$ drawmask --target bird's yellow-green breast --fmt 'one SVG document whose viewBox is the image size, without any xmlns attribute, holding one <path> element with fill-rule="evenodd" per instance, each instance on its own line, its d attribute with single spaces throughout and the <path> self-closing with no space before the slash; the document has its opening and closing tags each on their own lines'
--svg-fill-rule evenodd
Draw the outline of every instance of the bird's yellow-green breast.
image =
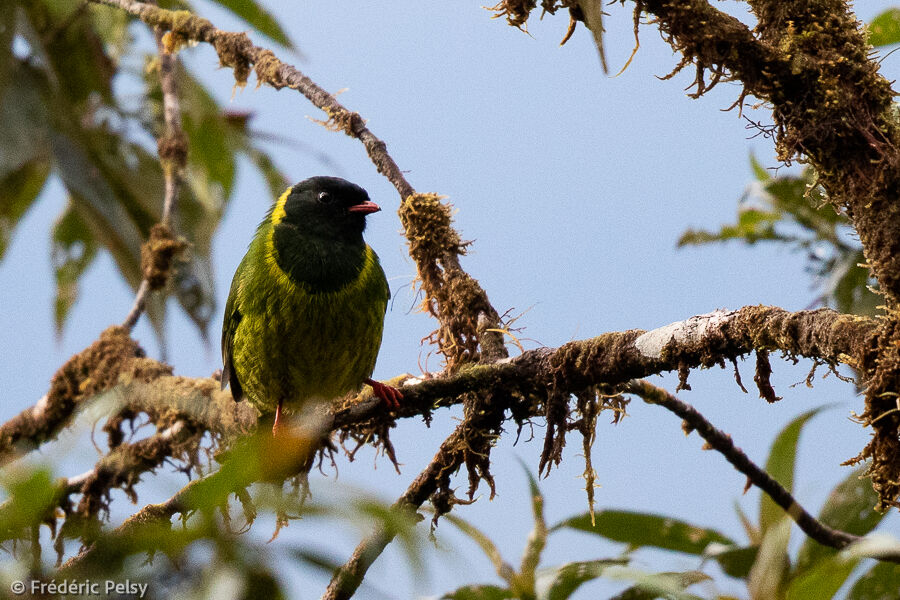
<svg viewBox="0 0 900 600">
<path fill-rule="evenodd" d="M 280 401 L 287 410 L 297 410 L 305 401 L 335 398 L 357 389 L 373 371 L 382 335 L 383 321 L 389 296 L 388 284 L 375 252 L 362 240 L 366 214 L 378 210 L 362 188 L 338 178 L 316 177 L 295 185 L 284 193 L 258 228 L 247 252 L 235 274 L 226 306 L 222 337 L 224 366 L 223 383 L 230 382 L 235 400 L 245 397 L 262 412 L 273 411 Z"/>
</svg>

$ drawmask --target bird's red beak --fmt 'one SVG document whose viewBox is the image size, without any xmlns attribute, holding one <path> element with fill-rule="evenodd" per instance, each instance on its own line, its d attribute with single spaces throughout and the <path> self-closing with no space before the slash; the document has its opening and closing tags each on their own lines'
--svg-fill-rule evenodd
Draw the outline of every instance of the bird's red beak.
<svg viewBox="0 0 900 600">
<path fill-rule="evenodd" d="M 346 209 L 349 212 L 356 212 L 366 214 L 370 214 L 381 210 L 378 205 L 371 201 L 366 201 L 356 205 L 351 206 Z"/>
</svg>

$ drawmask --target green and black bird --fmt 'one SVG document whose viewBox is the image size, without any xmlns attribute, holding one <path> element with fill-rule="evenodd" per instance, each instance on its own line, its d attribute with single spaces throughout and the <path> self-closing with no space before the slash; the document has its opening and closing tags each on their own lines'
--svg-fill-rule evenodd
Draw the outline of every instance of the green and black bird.
<svg viewBox="0 0 900 600">
<path fill-rule="evenodd" d="M 291 411 L 310 401 L 330 400 L 359 389 L 365 383 L 372 386 L 376 395 L 394 408 L 401 397 L 399 390 L 371 379 L 382 337 L 384 316 L 390 295 L 388 283 L 375 252 L 362 239 L 367 215 L 380 210 L 363 188 L 337 177 L 312 177 L 291 187 L 277 200 L 258 229 L 235 274 L 225 309 L 222 337 L 223 370 L 221 387 L 230 384 L 235 401 L 245 398 L 262 413 L 275 411 L 274 432 L 278 430 L 283 409 Z"/>
</svg>

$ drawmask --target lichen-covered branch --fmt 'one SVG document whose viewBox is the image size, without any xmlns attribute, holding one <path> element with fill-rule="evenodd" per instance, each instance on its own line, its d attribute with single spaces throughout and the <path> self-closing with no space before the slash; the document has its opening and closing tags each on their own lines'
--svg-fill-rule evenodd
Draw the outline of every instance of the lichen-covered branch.
<svg viewBox="0 0 900 600">
<path fill-rule="evenodd" d="M 841 314 L 828 309 L 793 312 L 774 307 L 752 306 L 733 311 L 720 311 L 695 317 L 651 331 L 635 330 L 607 333 L 594 338 L 571 342 L 555 349 L 540 348 L 491 364 L 471 365 L 451 375 L 422 379 L 410 378 L 403 387 L 404 403 L 394 413 L 395 419 L 424 415 L 437 408 L 462 403 L 465 394 L 497 389 L 520 393 L 521 399 L 513 401 L 511 410 L 525 410 L 535 390 L 542 391 L 552 384 L 559 392 L 574 393 L 600 383 L 615 384 L 668 371 L 716 365 L 756 350 L 781 351 L 789 356 L 806 357 L 832 364 L 842 363 L 858 367 L 878 331 L 878 320 Z M 148 358 L 122 328 L 110 328 L 89 348 L 72 358 L 55 375 L 47 398 L 0 426 L 0 464 L 53 438 L 69 421 L 80 403 L 113 387 L 134 414 L 149 409 L 172 420 L 183 414 L 206 426 L 215 435 L 238 436 L 255 427 L 256 413 L 244 403 L 234 403 L 229 394 L 219 390 L 218 381 L 171 376 L 171 367 Z M 369 396 L 358 402 L 347 402 L 329 410 L 327 429 L 335 431 L 375 419 L 388 419 L 376 398 Z M 526 410 L 525 416 L 543 415 L 536 406 Z"/>
<path fill-rule="evenodd" d="M 52 439 L 71 422 L 73 416 L 83 403 L 112 388 L 122 381 L 144 380 L 149 381 L 171 374 L 171 367 L 146 357 L 139 345 L 130 337 L 127 328 L 115 326 L 109 328 L 101 334 L 100 338 L 83 351 L 70 358 L 52 377 L 49 391 L 35 406 L 25 409 L 0 427 L 0 466 Z"/>
<path fill-rule="evenodd" d="M 866 407 L 861 419 L 876 433 L 858 459 L 873 458 L 868 474 L 884 505 L 900 506 L 900 413 L 895 402 L 900 389 L 900 244 L 900 132 L 891 83 L 879 73 L 879 64 L 867 42 L 864 29 L 845 0 L 748 0 L 758 23 L 753 29 L 703 0 L 634 0 L 635 18 L 647 12 L 664 37 L 681 57 L 672 74 L 692 65 L 696 70 L 693 97 L 698 97 L 722 80 L 739 81 L 743 87 L 735 105 L 740 107 L 748 94 L 771 104 L 778 158 L 786 163 L 796 158 L 813 166 L 832 206 L 848 215 L 862 243 L 866 261 L 883 294 L 887 310 L 881 330 L 860 368 L 862 386 L 866 389 Z M 505 0 L 496 9 L 515 15 L 514 25 L 521 26 L 538 3 Z M 573 4 L 573 0 L 549 0 L 541 3 L 544 10 Z"/>
<path fill-rule="evenodd" d="M 736 27 L 734 19 L 711 8 L 705 0 L 637 0 L 636 7 L 655 15 L 660 28 L 675 49 L 698 68 L 698 91 L 702 91 L 703 70 L 727 70 L 734 79 L 741 79 L 745 92 L 771 102 L 777 131 L 776 144 L 779 158 L 786 161 L 798 156 L 813 165 L 832 205 L 848 214 L 861 241 L 867 262 L 883 293 L 888 310 L 881 329 L 860 367 L 866 392 L 866 411 L 860 416 L 876 433 L 858 459 L 873 458 L 868 472 L 884 506 L 900 506 L 900 411 L 896 411 L 900 380 L 900 246 L 900 125 L 892 108 L 894 94 L 889 81 L 881 75 L 860 22 L 844 0 L 753 0 L 749 3 L 758 20 L 755 39 L 741 41 L 728 34 Z M 765 68 L 753 67 L 758 49 L 767 47 L 787 70 L 768 63 Z"/>
<path fill-rule="evenodd" d="M 668 371 L 686 372 L 693 368 L 718 364 L 751 352 L 781 351 L 789 357 L 807 356 L 823 363 L 858 365 L 878 331 L 878 320 L 843 315 L 826 309 L 793 313 L 776 308 L 755 306 L 733 311 L 718 311 L 648 331 L 615 332 L 557 347 L 529 350 L 516 357 L 489 364 L 471 365 L 457 371 L 423 379 L 406 376 L 403 383 L 404 403 L 394 414 L 386 414 L 377 398 L 366 395 L 329 406 L 320 412 L 314 433 L 306 433 L 291 448 L 265 449 L 263 455 L 282 457 L 278 464 L 266 463 L 264 473 L 230 465 L 227 458 L 220 469 L 198 481 L 224 498 L 256 480 L 278 480 L 309 466 L 310 451 L 335 432 L 348 432 L 360 438 L 389 429 L 392 419 L 428 415 L 437 408 L 463 403 L 464 421 L 443 444 L 433 460 L 397 502 L 397 509 L 414 510 L 430 499 L 438 515 L 447 512 L 458 502 L 450 486 L 452 475 L 465 464 L 468 474 L 470 499 L 483 479 L 493 488 L 489 459 L 492 443 L 508 418 L 520 424 L 534 417 L 547 417 L 549 426 L 542 465 L 558 462 L 566 432 L 577 428 L 569 422 L 572 394 L 578 398 L 578 407 L 593 398 L 599 386 L 615 391 L 632 379 Z M 82 499 L 65 534 L 98 541 L 67 566 L 71 568 L 104 558 L 138 526 L 166 527 L 174 514 L 193 510 L 197 498 L 209 498 L 209 493 L 193 496 L 194 484 L 167 503 L 145 507 L 111 534 L 99 535 L 95 518 L 86 538 L 77 515 L 95 516 L 103 506 L 103 494 L 113 486 L 129 487 L 141 473 L 154 468 L 168 456 L 178 456 L 180 444 L 207 430 L 224 449 L 243 443 L 256 424 L 256 414 L 244 403 L 236 403 L 211 379 L 193 379 L 172 376 L 167 366 L 139 356 L 141 352 L 121 328 L 112 328 L 82 356 L 76 356 L 61 371 L 70 388 L 92 395 L 104 391 L 114 394 L 124 419 L 147 413 L 160 433 L 133 444 L 121 444 L 120 423 L 108 428 L 112 453 L 89 472 L 66 482 L 65 494 L 82 492 Z M 333 582 L 327 597 L 347 597 L 390 539 L 390 532 L 378 531 L 366 538 Z M 28 439 L 31 444 L 50 438 L 66 422 L 56 410 L 53 421 L 33 422 L 34 414 L 43 415 L 49 406 L 73 409 L 88 398 L 62 396 L 55 391 L 38 407 L 29 410 L 32 438 L 19 431 L 18 440 Z M 0 427 L 0 441 L 16 437 L 17 419 Z M 598 406 L 589 411 L 576 407 L 583 419 L 592 414 L 595 423 Z M 267 436 L 248 436 L 267 443 L 283 443 Z M 11 457 L 16 444 L 9 444 L 5 456 Z M 119 370 L 107 371 L 111 364 L 123 365 Z"/>
</svg>

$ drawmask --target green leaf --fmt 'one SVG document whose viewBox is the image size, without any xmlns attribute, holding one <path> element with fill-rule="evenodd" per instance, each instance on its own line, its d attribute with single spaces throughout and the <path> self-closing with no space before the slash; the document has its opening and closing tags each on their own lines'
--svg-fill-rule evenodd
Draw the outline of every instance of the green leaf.
<svg viewBox="0 0 900 600">
<path fill-rule="evenodd" d="M 259 170 L 263 176 L 267 184 L 270 195 L 273 199 L 279 197 L 286 190 L 290 183 L 286 177 L 275 165 L 271 158 L 265 153 L 255 148 L 248 148 L 246 152 L 248 158 Z"/>
<path fill-rule="evenodd" d="M 182 66 L 178 69 L 177 77 L 183 128 L 188 138 L 189 151 L 188 155 L 189 169 L 188 178 L 201 177 L 205 178 L 192 183 L 194 187 L 204 186 L 210 189 L 209 196 L 217 196 L 220 211 L 231 195 L 236 171 L 235 154 L 249 145 L 249 137 L 242 131 L 235 135 L 232 127 L 222 108 L 198 79 Z M 153 113 L 157 122 L 162 122 L 162 100 L 157 73 L 147 73 L 147 89 L 149 108 Z M 222 189 L 213 190 L 213 186 L 218 186 Z"/>
<path fill-rule="evenodd" d="M 443 600 L 511 600 L 517 596 L 511 590 L 494 585 L 466 585 L 440 597 Z"/>
<path fill-rule="evenodd" d="M 78 295 L 78 281 L 97 254 L 98 245 L 90 229 L 70 203 L 54 225 L 52 236 L 53 245 L 51 258 L 54 267 L 56 283 L 55 320 L 57 334 L 61 333 L 67 316 Z"/>
<path fill-rule="evenodd" d="M 790 564 L 789 558 L 786 551 L 789 540 L 792 521 L 785 516 L 778 523 L 774 524 L 765 532 L 760 545 L 756 560 L 748 576 L 748 581 L 747 585 L 751 600 L 783 600 Z"/>
<path fill-rule="evenodd" d="M 771 180 L 772 176 L 768 170 L 756 159 L 755 155 L 751 154 L 750 157 L 751 168 L 756 179 L 761 182 L 766 182 Z"/>
<path fill-rule="evenodd" d="M 46 160 L 37 159 L 22 165 L 19 169 L 8 174 L 0 179 L 0 196 L 3 200 L 0 204 L 0 260 L 2 260 L 16 226 L 21 218 L 35 201 L 40 193 L 49 173 L 49 164 Z"/>
<path fill-rule="evenodd" d="M 847 600 L 895 600 L 897 596 L 897 590 L 900 590 L 900 565 L 886 562 L 879 562 L 857 580 L 847 596 Z"/>
<path fill-rule="evenodd" d="M 648 573 L 628 568 L 609 569 L 606 576 L 615 579 L 635 581 L 636 585 L 627 589 L 609 600 L 653 600 L 660 598 L 667 600 L 701 600 L 698 596 L 683 591 L 696 583 L 712 579 L 707 575 L 699 571 Z"/>
<path fill-rule="evenodd" d="M 900 539 L 889 533 L 881 532 L 876 532 L 865 535 L 860 539 L 853 542 L 839 552 L 839 557 L 845 559 L 872 558 L 880 559 L 884 557 L 890 557 L 896 560 L 896 557 L 900 556 Z"/>
<path fill-rule="evenodd" d="M 423 550 L 421 546 L 422 538 L 417 535 L 415 527 L 417 522 L 415 512 L 404 510 L 398 510 L 390 504 L 374 499 L 356 500 L 354 504 L 358 514 L 363 514 L 372 518 L 376 521 L 378 529 L 396 538 L 405 555 L 405 562 L 413 573 L 421 574 L 424 570 Z"/>
<path fill-rule="evenodd" d="M 875 17 L 868 27 L 869 36 L 868 41 L 872 46 L 884 46 L 894 44 L 900 42 L 900 9 L 896 8 L 891 8 Z"/>
<path fill-rule="evenodd" d="M 46 87 L 46 83 L 37 71 L 25 65 L 21 65 L 14 69 L 11 77 L 16 84 L 8 87 L 0 100 L 0 178 L 18 171 L 29 162 L 48 156 L 48 133 L 47 124 L 51 117 L 44 100 L 49 92 Z"/>
<path fill-rule="evenodd" d="M 78 139 L 56 132 L 51 140 L 55 168 L 69 192 L 72 207 L 82 221 L 87 224 L 94 239 L 109 251 L 120 273 L 132 289 L 136 290 L 142 278 L 140 259 L 142 233 L 131 212 L 140 210 L 132 198 L 129 202 L 120 195 L 125 188 L 113 189 L 112 184 L 120 183 L 131 175 L 127 172 L 119 173 L 120 177 L 109 180 L 104 175 L 115 174 L 115 166 L 111 170 L 106 162 L 96 154 L 97 148 L 88 135 Z M 147 300 L 146 312 L 163 349 L 165 345 L 164 329 L 165 307 L 164 297 L 159 294 L 150 294 Z M 150 218 L 142 214 L 145 228 Z M 131 182 L 137 186 L 143 182 Z M 145 185 L 152 183 L 144 180 Z"/>
<path fill-rule="evenodd" d="M 765 185 L 766 192 L 770 194 L 775 209 L 788 214 L 800 226 L 814 235 L 814 239 L 827 241 L 837 246 L 841 244 L 836 231 L 836 225 L 846 222 L 846 217 L 838 212 L 824 201 L 824 194 L 821 187 L 815 184 L 816 176 L 814 169 L 807 168 L 798 176 L 784 176 L 773 179 Z"/>
<path fill-rule="evenodd" d="M 526 581 L 530 592 L 534 584 L 535 572 L 540 561 L 541 555 L 546 544 L 548 532 L 544 515 L 544 498 L 539 488 L 536 480 L 526 465 L 520 461 L 529 483 L 529 490 L 534 522 L 534 526 L 530 534 L 522 557 L 519 575 L 520 585 Z"/>
<path fill-rule="evenodd" d="M 97 167 L 98 163 L 89 153 L 89 149 L 78 140 L 59 134 L 52 136 L 52 147 L 55 167 L 71 196 L 74 206 L 85 223 L 89 224 L 95 237 L 110 251 L 121 272 L 132 287 L 136 288 L 141 279 L 140 256 L 142 240 L 141 233 L 131 215 Z"/>
<path fill-rule="evenodd" d="M 20 537 L 25 529 L 45 521 L 52 512 L 53 507 L 58 503 L 60 491 L 49 471 L 42 468 L 21 471 L 5 474 L 2 484 L 8 498 L 0 506 L 0 541 Z"/>
<path fill-rule="evenodd" d="M 229 10 L 260 32 L 285 47 L 291 49 L 295 48 L 292 43 L 276 19 L 262 7 L 252 0 L 214 0 L 220 5 Z"/>
<path fill-rule="evenodd" d="M 867 534 L 875 528 L 884 516 L 873 508 L 878 503 L 878 497 L 869 480 L 863 477 L 865 466 L 852 471 L 830 494 L 818 517 L 820 521 L 832 528 L 861 536 Z M 799 550 L 795 572 L 800 574 L 835 555 L 837 550 L 819 544 L 807 538 Z"/>
<path fill-rule="evenodd" d="M 535 597 L 539 600 L 566 600 L 582 585 L 587 582 L 604 576 L 610 567 L 621 567 L 628 564 L 627 559 L 616 558 L 574 562 L 557 567 L 538 570 L 535 584 Z"/>
<path fill-rule="evenodd" d="M 791 578 L 786 589 L 786 600 L 826 600 L 832 598 L 843 585 L 856 567 L 858 560 L 847 560 L 839 559 L 836 555 L 822 561 L 797 576 Z"/>
<path fill-rule="evenodd" d="M 849 253 L 840 260 L 836 260 L 828 275 L 829 276 L 823 288 L 824 293 L 833 298 L 837 309 L 842 312 L 852 314 L 873 316 L 878 312 L 877 307 L 884 301 L 868 287 L 878 285 L 870 277 L 869 270 L 858 265 L 866 263 L 862 249 Z"/>
<path fill-rule="evenodd" d="M 723 571 L 731 577 L 740 578 L 746 578 L 749 574 L 757 558 L 759 547 L 754 545 L 744 547 L 727 549 L 720 552 L 709 553 L 708 555 L 718 562 Z"/>
<path fill-rule="evenodd" d="M 658 515 L 618 510 L 605 510 L 596 513 L 596 526 L 592 528 L 590 514 L 586 513 L 569 519 L 557 525 L 553 529 L 565 527 L 599 535 L 611 540 L 628 544 L 630 548 L 649 546 L 701 556 L 710 543 L 732 546 L 736 543 L 716 530 L 703 528 L 672 518 Z"/>
<path fill-rule="evenodd" d="M 461 587 L 454 591 L 441 596 L 441 600 L 509 600 L 517 598 L 511 590 L 497 586 L 491 585 L 470 585 Z"/>
<path fill-rule="evenodd" d="M 130 16 L 126 11 L 106 8 L 88 10 L 92 29 L 99 36 L 113 64 L 117 66 L 132 49 L 133 39 L 129 32 Z"/>
<path fill-rule="evenodd" d="M 454 525 L 464 534 L 474 541 L 481 549 L 492 564 L 497 574 L 508 584 L 513 586 L 516 574 L 512 566 L 505 562 L 499 550 L 492 540 L 485 534 L 477 528 L 466 521 L 452 514 L 447 514 L 441 517 Z"/>
<path fill-rule="evenodd" d="M 95 30 L 86 10 L 80 9 L 80 2 L 76 0 L 34 1 L 22 4 L 27 19 L 36 34 L 28 40 L 34 51 L 38 45 L 42 56 L 47 62 L 42 65 L 48 72 L 49 78 L 58 89 L 53 90 L 73 106 L 82 107 L 93 97 L 97 96 L 108 104 L 113 104 L 112 79 L 116 71 L 116 65 L 106 53 L 102 39 Z"/>
<path fill-rule="evenodd" d="M 717 232 L 689 229 L 678 239 L 678 246 L 696 245 L 733 240 L 742 240 L 750 244 L 763 240 L 780 240 L 784 241 L 787 239 L 775 232 L 774 225 L 780 217 L 778 213 L 760 210 L 755 208 L 744 208 L 739 213 L 737 223 L 733 225 L 725 225 Z"/>
<path fill-rule="evenodd" d="M 761 534 L 758 526 L 752 522 L 741 506 L 738 501 L 734 501 L 734 506 L 735 510 L 749 541 L 751 546 L 757 546 L 761 540 Z"/>
<path fill-rule="evenodd" d="M 769 456 L 764 470 L 788 491 L 792 492 L 797 448 L 800 433 L 805 424 L 825 407 L 820 407 L 801 414 L 790 422 L 777 436 L 770 449 Z M 761 498 L 759 518 L 760 529 L 763 535 L 774 525 L 782 520 L 785 514 L 782 508 L 775 504 L 767 494 L 762 494 Z"/>
</svg>

